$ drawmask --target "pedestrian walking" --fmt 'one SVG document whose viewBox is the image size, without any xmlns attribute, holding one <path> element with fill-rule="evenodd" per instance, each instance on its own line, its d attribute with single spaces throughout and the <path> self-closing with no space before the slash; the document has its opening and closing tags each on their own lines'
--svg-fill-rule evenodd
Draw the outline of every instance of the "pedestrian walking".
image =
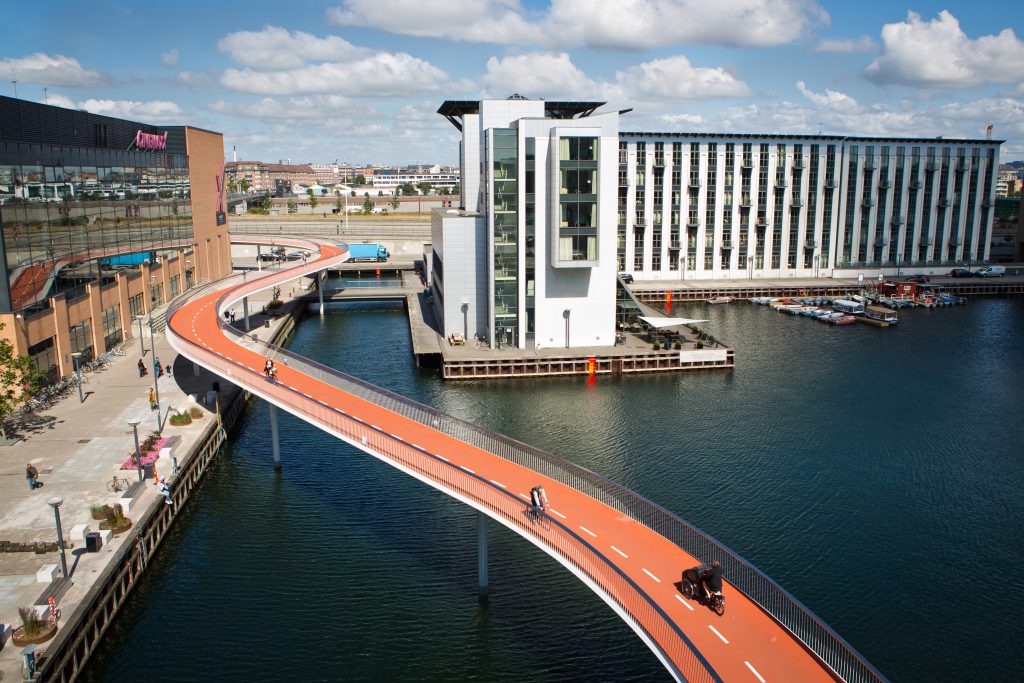
<svg viewBox="0 0 1024 683">
<path fill-rule="evenodd" d="M 150 386 L 148 394 L 151 410 L 157 410 L 158 408 L 156 393 L 155 389 Z"/>
<path fill-rule="evenodd" d="M 165 371 L 168 377 L 172 377 L 173 375 L 172 370 L 172 366 L 168 363 L 165 367 Z"/>
<path fill-rule="evenodd" d="M 264 373 L 268 380 L 273 380 L 274 370 L 274 364 L 271 359 L 267 359 L 264 368 Z"/>
<path fill-rule="evenodd" d="M 38 470 L 31 463 L 27 463 L 26 468 L 26 477 L 30 492 L 33 491 L 38 485 Z"/>
<path fill-rule="evenodd" d="M 140 358 L 137 365 L 140 378 L 146 376 L 147 370 L 144 361 Z"/>
<path fill-rule="evenodd" d="M 158 380 L 162 376 L 163 370 L 162 366 L 158 358 L 154 358 L 154 370 L 155 376 Z"/>
<path fill-rule="evenodd" d="M 233 326 L 236 320 L 236 312 L 235 308 L 232 307 L 229 311 L 229 318 L 230 322 Z"/>
</svg>

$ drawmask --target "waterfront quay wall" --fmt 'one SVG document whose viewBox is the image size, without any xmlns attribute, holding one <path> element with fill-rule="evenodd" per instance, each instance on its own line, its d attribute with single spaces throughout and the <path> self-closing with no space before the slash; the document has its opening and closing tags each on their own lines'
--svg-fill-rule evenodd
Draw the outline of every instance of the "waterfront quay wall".
<svg viewBox="0 0 1024 683">
<path fill-rule="evenodd" d="M 249 393 L 229 386 L 219 394 L 217 419 L 212 421 L 181 460 L 178 473 L 165 478 L 172 492 L 173 505 L 167 505 L 161 496 L 150 497 L 148 504 L 139 514 L 131 532 L 131 540 L 121 545 L 94 579 L 84 597 L 70 614 L 63 614 L 61 627 L 38 661 L 36 681 L 63 683 L 75 681 L 135 587 L 145 573 L 168 531 L 185 506 L 212 462 L 219 453 L 251 397 Z M 279 316 L 271 320 L 270 342 L 277 344 L 286 343 L 306 307 L 295 301 L 288 303 Z M 254 325 L 262 326 L 261 317 L 254 316 Z M 72 573 L 72 582 L 78 578 Z"/>
</svg>

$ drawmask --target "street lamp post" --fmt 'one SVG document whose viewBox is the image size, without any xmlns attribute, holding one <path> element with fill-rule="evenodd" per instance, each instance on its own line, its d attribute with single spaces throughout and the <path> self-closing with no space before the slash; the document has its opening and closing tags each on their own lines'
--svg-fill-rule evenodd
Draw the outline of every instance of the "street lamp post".
<svg viewBox="0 0 1024 683">
<path fill-rule="evenodd" d="M 162 431 L 161 409 L 158 382 L 158 373 L 157 366 L 154 364 L 153 381 L 154 391 L 156 400 L 157 410 L 158 431 Z M 154 337 L 152 313 L 150 313 L 149 320 L 149 326 L 151 341 L 151 347 L 153 350 L 153 357 L 155 361 L 157 359 L 155 347 L 155 341 Z"/>
<path fill-rule="evenodd" d="M 77 378 L 78 392 L 80 400 L 80 403 L 84 402 L 84 397 L 82 389 L 81 360 L 82 352 L 73 352 L 72 355 L 74 365 Z"/>
<path fill-rule="evenodd" d="M 139 326 L 140 355 L 144 358 L 145 352 L 143 337 L 143 329 L 142 325 L 143 317 L 142 315 L 137 315 L 136 320 Z"/>
<path fill-rule="evenodd" d="M 46 501 L 54 510 L 57 534 L 58 544 L 61 554 L 61 562 L 63 575 L 67 579 L 69 575 L 62 532 L 61 519 L 59 509 L 64 500 L 63 496 L 55 496 L 50 498 Z"/>
<path fill-rule="evenodd" d="M 144 473 L 141 461 L 141 454 L 138 436 L 138 426 L 141 422 L 139 420 L 129 421 L 129 423 L 133 429 L 138 473 L 140 482 L 144 481 Z"/>
</svg>

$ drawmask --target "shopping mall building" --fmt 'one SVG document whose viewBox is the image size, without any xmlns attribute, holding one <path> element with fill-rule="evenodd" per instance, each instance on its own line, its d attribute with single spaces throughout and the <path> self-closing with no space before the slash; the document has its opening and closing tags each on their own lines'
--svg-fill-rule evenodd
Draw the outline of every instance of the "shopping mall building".
<svg viewBox="0 0 1024 683">
<path fill-rule="evenodd" d="M 437 110 L 461 132 L 461 209 L 433 212 L 430 275 L 437 316 L 447 334 L 484 337 L 489 345 L 524 348 L 610 346 L 614 340 L 617 271 L 641 280 L 773 279 L 943 273 L 955 266 L 972 266 L 988 260 L 993 224 L 994 194 L 1001 141 L 930 138 L 898 138 L 789 135 L 619 132 L 619 118 L 628 112 L 597 112 L 603 102 L 551 102 L 514 96 L 506 100 L 447 101 Z"/>
<path fill-rule="evenodd" d="M 197 283 L 220 278 L 230 273 L 230 245 L 223 190 L 224 143 L 220 134 L 186 126 L 156 126 L 0 96 L 0 248 L 3 254 L 0 282 L 0 335 L 11 340 L 19 354 L 32 356 L 40 370 L 53 377 L 73 372 L 73 353 L 83 362 L 110 350 L 140 330 L 138 320 Z"/>
</svg>

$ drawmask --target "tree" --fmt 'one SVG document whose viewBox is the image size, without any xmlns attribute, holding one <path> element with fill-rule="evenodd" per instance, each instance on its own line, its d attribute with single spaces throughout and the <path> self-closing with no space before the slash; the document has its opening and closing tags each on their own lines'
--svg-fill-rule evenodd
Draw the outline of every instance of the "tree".
<svg viewBox="0 0 1024 683">
<path fill-rule="evenodd" d="M 416 187 L 420 190 L 423 195 L 429 195 L 433 189 L 431 184 L 426 182 L 419 182 Z"/>
<path fill-rule="evenodd" d="M 356 192 L 355 190 L 351 190 L 350 196 L 355 197 L 357 193 Z"/>
<path fill-rule="evenodd" d="M 269 212 L 272 206 L 272 202 L 271 195 L 269 191 L 267 191 L 264 196 L 262 203 L 262 208 L 264 212 Z"/>
<path fill-rule="evenodd" d="M 287 210 L 289 214 L 293 214 L 297 213 L 297 204 L 294 198 L 292 197 L 287 200 Z"/>
<path fill-rule="evenodd" d="M 354 180 L 354 183 L 358 185 L 362 185 L 366 184 L 366 180 L 364 175 L 360 174 L 360 175 L 356 176 Z"/>
<path fill-rule="evenodd" d="M 315 212 L 319 202 L 312 188 L 307 188 L 306 193 L 309 198 L 309 203 L 313 212 Z"/>
<path fill-rule="evenodd" d="M 445 196 L 449 195 L 449 190 L 447 187 L 443 187 L 439 190 L 439 194 Z"/>
<path fill-rule="evenodd" d="M 336 189 L 335 192 L 336 197 L 335 206 L 339 214 L 342 210 L 343 206 L 343 202 L 342 195 L 341 191 Z"/>
<path fill-rule="evenodd" d="M 368 192 L 362 204 L 362 209 L 364 214 L 368 215 L 373 214 L 374 204 L 373 200 L 368 197 Z"/>
<path fill-rule="evenodd" d="M 397 196 L 393 196 L 389 204 L 392 210 L 397 210 L 400 204 L 400 203 Z"/>
<path fill-rule="evenodd" d="M 244 178 L 239 181 L 238 185 L 242 193 L 247 193 L 250 188 L 250 182 Z"/>
<path fill-rule="evenodd" d="M 452 188 L 451 193 L 452 195 L 456 195 L 460 194 L 460 186 L 461 185 L 457 184 Z"/>
<path fill-rule="evenodd" d="M 44 373 L 38 371 L 32 358 L 27 356 L 16 356 L 14 345 L 8 338 L 0 339 L 0 438 L 7 439 L 5 425 L 6 419 L 31 398 L 38 389 Z M 0 323 L 0 331 L 4 328 L 4 324 Z"/>
<path fill-rule="evenodd" d="M 400 188 L 402 195 L 413 196 L 417 194 L 416 188 L 410 183 L 405 183 L 401 185 L 398 187 Z"/>
</svg>

